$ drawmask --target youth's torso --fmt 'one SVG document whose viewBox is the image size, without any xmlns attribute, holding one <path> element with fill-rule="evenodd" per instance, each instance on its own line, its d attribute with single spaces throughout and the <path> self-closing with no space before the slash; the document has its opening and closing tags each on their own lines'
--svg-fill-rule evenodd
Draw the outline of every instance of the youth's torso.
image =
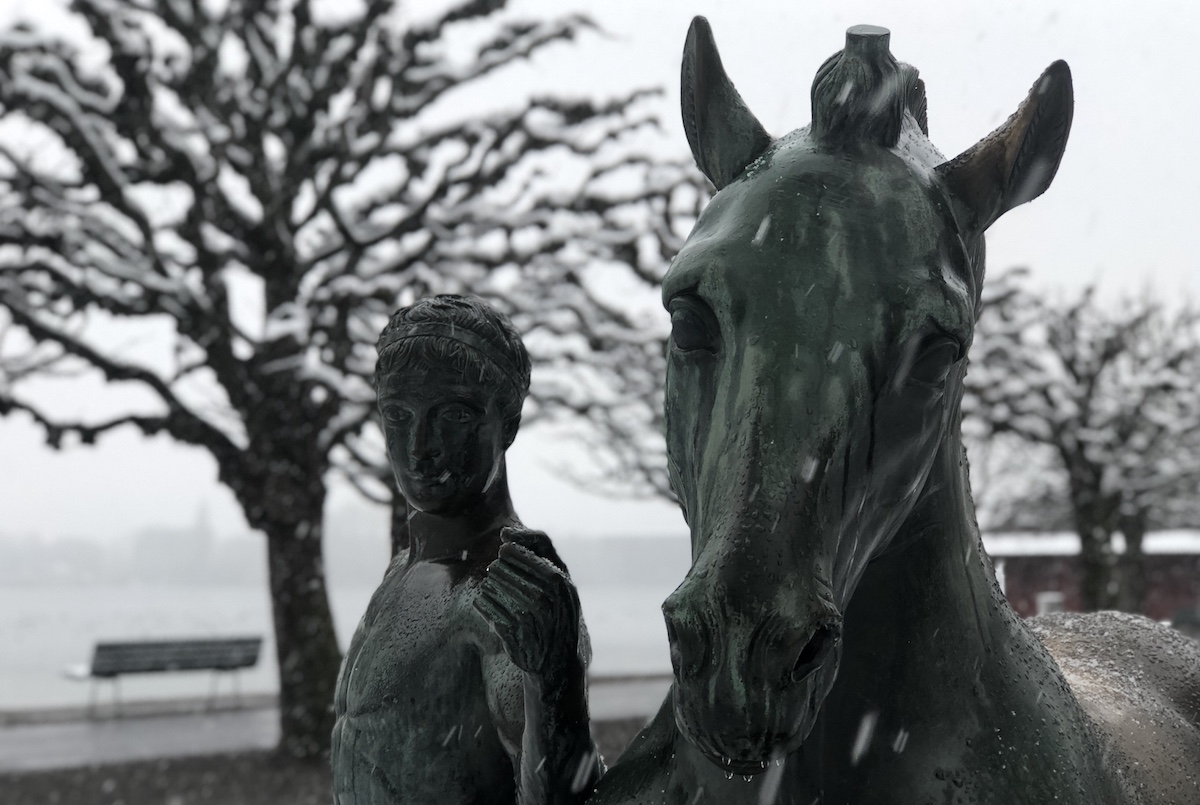
<svg viewBox="0 0 1200 805">
<path fill-rule="evenodd" d="M 351 643 L 338 681 L 333 753 L 336 787 L 355 796 L 340 793 L 342 803 L 510 803 L 514 800 L 511 754 L 519 748 L 524 716 L 521 673 L 505 658 L 502 648 L 471 607 L 489 559 L 414 561 L 402 552 L 373 597 Z M 485 666 L 489 684 L 484 684 Z"/>
</svg>

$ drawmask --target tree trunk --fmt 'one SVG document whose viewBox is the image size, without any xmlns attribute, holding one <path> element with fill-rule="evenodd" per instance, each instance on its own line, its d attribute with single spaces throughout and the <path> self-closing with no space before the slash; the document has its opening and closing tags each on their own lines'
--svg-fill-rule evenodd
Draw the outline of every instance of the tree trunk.
<svg viewBox="0 0 1200 805">
<path fill-rule="evenodd" d="M 280 751 L 292 757 L 310 759 L 319 757 L 328 751 L 333 723 L 332 701 L 341 660 L 329 605 L 322 558 L 322 525 L 325 489 L 318 472 L 315 479 L 310 478 L 306 493 L 285 496 L 289 505 L 272 507 L 272 515 L 260 525 L 267 534 L 270 587 L 280 679 Z"/>
<path fill-rule="evenodd" d="M 1112 539 L 1116 529 L 1120 498 L 1103 493 L 1103 469 L 1084 460 L 1081 454 L 1063 453 L 1064 464 L 1068 467 L 1071 503 L 1076 531 L 1080 539 L 1081 598 L 1084 611 L 1110 610 L 1118 606 L 1120 595 L 1120 585 Z"/>
<path fill-rule="evenodd" d="M 1094 611 L 1114 609 L 1118 605 L 1120 589 L 1117 567 L 1117 558 L 1113 550 L 1112 537 L 1115 530 L 1115 511 L 1108 511 L 1111 507 L 1101 500 L 1076 511 L 1076 528 L 1080 538 L 1081 586 L 1082 603 L 1084 611 Z"/>
<path fill-rule="evenodd" d="M 1120 608 L 1127 612 L 1143 614 L 1148 585 L 1143 548 L 1143 543 L 1147 528 L 1147 516 L 1143 511 L 1132 515 L 1125 515 L 1120 518 L 1120 528 L 1125 538 L 1125 552 L 1121 562 L 1121 597 Z"/>
</svg>

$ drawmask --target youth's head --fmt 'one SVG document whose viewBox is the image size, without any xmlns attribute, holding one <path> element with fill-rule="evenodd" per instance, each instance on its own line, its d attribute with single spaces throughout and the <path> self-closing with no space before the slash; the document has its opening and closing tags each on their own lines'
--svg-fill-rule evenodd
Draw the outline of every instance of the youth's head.
<svg viewBox="0 0 1200 805">
<path fill-rule="evenodd" d="M 450 513 L 467 508 L 480 499 L 503 470 L 503 454 L 516 436 L 530 380 L 530 360 L 519 335 L 508 319 L 479 298 L 445 295 L 424 299 L 395 313 L 379 337 L 375 384 L 390 461 L 401 492 L 415 509 L 435 513 Z"/>
</svg>

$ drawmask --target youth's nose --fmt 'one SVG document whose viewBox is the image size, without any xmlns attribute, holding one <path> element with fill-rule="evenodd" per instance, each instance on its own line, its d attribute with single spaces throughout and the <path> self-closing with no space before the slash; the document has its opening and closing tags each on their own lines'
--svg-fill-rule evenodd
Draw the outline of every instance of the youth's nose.
<svg viewBox="0 0 1200 805">
<path fill-rule="evenodd" d="M 441 445 L 431 417 L 427 416 L 416 417 L 410 437 L 410 454 L 414 461 L 420 461 L 438 457 L 441 452 Z"/>
</svg>

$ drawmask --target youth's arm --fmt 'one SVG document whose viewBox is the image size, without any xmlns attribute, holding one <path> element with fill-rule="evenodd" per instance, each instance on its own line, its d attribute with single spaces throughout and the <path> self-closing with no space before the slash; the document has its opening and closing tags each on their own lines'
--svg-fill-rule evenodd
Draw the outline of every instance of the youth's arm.
<svg viewBox="0 0 1200 805">
<path fill-rule="evenodd" d="M 522 805 L 576 805 L 585 801 L 604 770 L 590 731 L 586 684 L 586 649 L 581 651 L 581 643 L 587 640 L 581 628 L 579 600 L 573 585 L 561 570 L 520 543 L 527 541 L 507 529 L 499 557 L 490 567 L 475 608 L 500 639 L 511 661 L 523 672 L 524 723 L 517 769 L 518 802 Z"/>
</svg>

